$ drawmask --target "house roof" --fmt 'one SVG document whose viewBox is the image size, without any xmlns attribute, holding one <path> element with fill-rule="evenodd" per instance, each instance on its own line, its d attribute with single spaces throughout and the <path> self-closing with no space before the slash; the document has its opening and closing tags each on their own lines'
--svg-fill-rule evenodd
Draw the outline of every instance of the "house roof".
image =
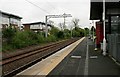
<svg viewBox="0 0 120 77">
<path fill-rule="evenodd" d="M 90 4 L 91 2 L 90 9 L 90 20 L 97 20 L 102 19 L 103 7 L 103 0 L 91 0 Z M 105 5 L 106 9 L 111 8 L 116 8 L 120 9 L 120 0 L 106 0 Z M 113 1 L 114 1 L 114 2 L 113 3 Z"/>
<path fill-rule="evenodd" d="M 21 19 L 22 19 L 22 17 L 12 14 L 1 11 L 1 12 L 3 15 L 7 15 L 7 16 L 16 18 Z"/>
<path fill-rule="evenodd" d="M 22 25 L 33 25 L 40 24 L 45 25 L 45 23 L 43 22 L 35 22 L 31 23 L 26 23 Z M 53 25 L 47 24 L 47 26 L 51 26 Z"/>
</svg>

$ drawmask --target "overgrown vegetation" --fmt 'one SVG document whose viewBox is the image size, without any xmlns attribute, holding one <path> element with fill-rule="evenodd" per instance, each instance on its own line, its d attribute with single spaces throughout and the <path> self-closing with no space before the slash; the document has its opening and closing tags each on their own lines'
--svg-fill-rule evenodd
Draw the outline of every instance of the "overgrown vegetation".
<svg viewBox="0 0 120 77">
<path fill-rule="evenodd" d="M 72 37 L 84 37 L 82 36 L 87 35 L 89 30 L 87 28 L 83 29 L 80 28 L 76 25 L 79 23 L 75 24 L 76 26 L 71 30 L 67 29 L 61 30 L 60 29 L 56 27 L 52 27 L 49 31 L 49 34 L 47 38 L 45 38 L 45 33 L 43 32 L 37 32 L 37 33 L 33 31 L 27 30 L 29 31 L 19 31 L 15 29 L 10 28 L 10 27 L 6 29 L 5 28 L 2 32 L 3 40 L 2 47 L 2 51 L 8 51 L 21 48 L 33 45 L 36 45 L 46 43 L 53 42 L 64 39 L 68 39 Z"/>
</svg>

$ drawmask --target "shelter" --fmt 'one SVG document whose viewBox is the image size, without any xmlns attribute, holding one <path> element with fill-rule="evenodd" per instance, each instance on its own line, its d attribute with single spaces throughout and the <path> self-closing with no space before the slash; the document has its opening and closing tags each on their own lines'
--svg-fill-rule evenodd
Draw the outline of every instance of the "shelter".
<svg viewBox="0 0 120 77">
<path fill-rule="evenodd" d="M 105 37 L 107 40 L 107 44 L 108 42 L 107 47 L 108 53 L 114 58 L 118 61 L 120 62 L 120 0 L 105 0 L 105 31 L 106 37 Z M 90 20 L 101 20 L 98 22 L 103 23 L 102 16 L 103 18 L 103 0 L 91 0 L 90 13 Z M 103 25 L 104 24 L 101 24 L 101 28 Z M 96 26 L 98 26 L 97 24 Z M 100 27 L 99 29 L 101 29 Z M 101 31 L 103 31 L 102 29 Z M 100 36 L 99 38 L 101 38 Z"/>
</svg>

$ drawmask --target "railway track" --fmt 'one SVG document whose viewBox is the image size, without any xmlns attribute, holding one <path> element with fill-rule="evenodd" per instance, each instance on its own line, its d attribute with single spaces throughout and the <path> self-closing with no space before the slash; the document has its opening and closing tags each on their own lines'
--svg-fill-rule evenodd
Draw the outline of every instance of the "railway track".
<svg viewBox="0 0 120 77">
<path fill-rule="evenodd" d="M 32 51 L 26 52 L 24 52 L 20 54 L 9 56 L 3 58 L 1 62 L 0 60 L 0 65 L 2 65 L 2 77 L 9 77 L 13 76 L 27 68 L 42 60 L 43 59 L 52 54 L 63 48 L 79 39 L 80 38 L 72 38 L 74 39 L 70 39 L 65 41 L 63 41 L 52 44 L 36 49 Z"/>
</svg>

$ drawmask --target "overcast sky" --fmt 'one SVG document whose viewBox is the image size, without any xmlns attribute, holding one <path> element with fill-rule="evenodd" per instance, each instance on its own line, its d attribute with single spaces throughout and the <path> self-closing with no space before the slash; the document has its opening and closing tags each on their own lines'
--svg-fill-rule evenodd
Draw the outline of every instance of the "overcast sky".
<svg viewBox="0 0 120 77">
<path fill-rule="evenodd" d="M 84 28 L 85 27 L 89 27 L 90 23 L 89 19 L 90 11 L 90 0 L 27 0 L 29 1 L 40 7 L 40 8 L 37 7 L 31 4 L 25 0 L 0 0 L 0 10 L 4 12 L 11 13 L 19 16 L 23 18 L 22 21 L 22 23 L 35 22 L 41 21 L 44 22 L 45 20 L 45 15 L 55 15 L 53 14 L 57 15 L 65 13 L 67 14 L 71 14 L 72 16 L 72 18 L 66 18 L 66 23 L 69 24 L 69 21 L 70 23 L 71 19 L 76 18 L 80 19 L 80 24 L 79 22 L 80 27 Z M 49 19 L 55 22 L 56 24 L 61 23 L 63 23 L 63 18 L 53 18 L 55 19 L 51 18 L 53 19 Z"/>
</svg>

